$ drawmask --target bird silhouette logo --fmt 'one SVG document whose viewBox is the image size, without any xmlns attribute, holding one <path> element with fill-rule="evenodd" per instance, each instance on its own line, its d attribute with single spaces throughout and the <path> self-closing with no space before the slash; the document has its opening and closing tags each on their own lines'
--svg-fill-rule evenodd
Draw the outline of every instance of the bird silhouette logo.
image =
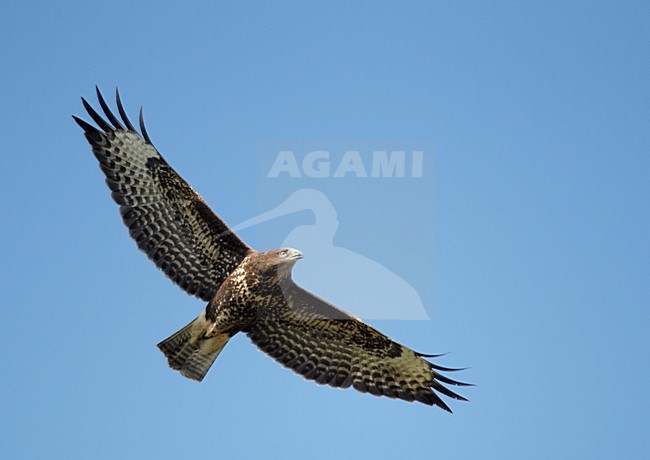
<svg viewBox="0 0 650 460">
<path fill-rule="evenodd" d="M 296 267 L 293 275 L 301 284 L 337 305 L 345 305 L 346 310 L 363 319 L 386 320 L 425 320 L 430 318 L 416 289 L 409 283 L 389 268 L 373 259 L 347 248 L 335 245 L 334 240 L 339 224 L 338 216 L 335 206 L 324 192 L 311 188 L 303 188 L 293 192 L 281 203 L 275 207 L 237 225 L 233 228 L 235 232 L 298 212 L 308 210 L 313 214 L 315 221 L 310 224 L 299 225 L 289 231 L 280 245 L 288 247 L 299 247 L 305 256 L 300 266 Z"/>
</svg>

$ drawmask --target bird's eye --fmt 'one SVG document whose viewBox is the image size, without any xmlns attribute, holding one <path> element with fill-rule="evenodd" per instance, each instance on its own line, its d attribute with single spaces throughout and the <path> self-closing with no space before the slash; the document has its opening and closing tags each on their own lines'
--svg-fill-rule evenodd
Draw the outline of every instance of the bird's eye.
<svg viewBox="0 0 650 460">
<path fill-rule="evenodd" d="M 283 250 L 281 251 L 280 251 L 279 255 L 282 257 L 286 257 L 288 251 L 287 250 Z"/>
</svg>

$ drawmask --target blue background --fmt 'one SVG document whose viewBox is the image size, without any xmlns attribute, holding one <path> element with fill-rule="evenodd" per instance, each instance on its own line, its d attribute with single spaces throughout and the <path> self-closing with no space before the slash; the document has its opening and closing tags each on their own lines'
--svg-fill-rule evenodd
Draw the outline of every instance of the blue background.
<svg viewBox="0 0 650 460">
<path fill-rule="evenodd" d="M 111 2 L 5 2 L 0 18 L 2 197 L 2 356 L 0 449 L 5 458 L 299 458 L 640 458 L 649 456 L 649 285 L 650 8 L 646 2 L 198 2 Z M 452 402 L 453 416 L 434 408 L 325 388 L 303 381 L 258 352 L 245 337 L 234 338 L 200 386 L 169 370 L 154 344 L 192 319 L 204 306 L 169 283 L 134 246 L 123 227 L 85 140 L 69 115 L 82 113 L 79 95 L 92 99 L 95 83 L 108 92 L 119 84 L 130 114 L 144 104 L 149 132 L 165 156 L 229 223 L 240 222 L 256 214 L 256 150 L 258 142 L 277 139 L 426 140 L 435 145 L 434 230 L 434 321 L 373 321 L 382 331 L 420 351 L 454 353 L 439 360 L 444 365 L 472 367 L 459 376 L 478 385 L 463 392 L 472 402 Z M 406 250 L 381 261 L 397 268 L 429 262 Z M 365 236 L 349 224 L 341 236 L 349 248 Z M 404 203 L 416 219 L 422 203 Z M 259 243 L 252 231 L 246 241 Z"/>
</svg>

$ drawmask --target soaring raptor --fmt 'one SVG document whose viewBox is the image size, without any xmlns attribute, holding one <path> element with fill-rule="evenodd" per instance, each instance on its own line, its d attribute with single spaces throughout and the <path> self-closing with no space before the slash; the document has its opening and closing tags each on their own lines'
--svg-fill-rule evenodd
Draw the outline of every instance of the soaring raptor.
<svg viewBox="0 0 650 460">
<path fill-rule="evenodd" d="M 141 109 L 139 134 L 128 118 L 116 90 L 117 106 L 121 120 L 113 114 L 97 88 L 97 96 L 105 118 L 100 115 L 82 98 L 83 105 L 97 127 L 77 117 L 72 116 L 83 130 L 99 163 L 124 222 L 139 248 L 175 283 L 186 292 L 209 303 L 197 318 L 158 345 L 171 367 L 190 379 L 201 381 L 230 338 L 242 331 L 264 352 L 281 364 L 308 379 L 335 387 L 346 388 L 352 386 L 360 392 L 434 405 L 451 412 L 439 394 L 458 400 L 466 400 L 442 384 L 467 386 L 440 373 L 457 370 L 439 366 L 424 359 L 438 356 L 418 353 L 396 342 L 367 324 L 310 293 L 295 284 L 291 276 L 293 265 L 303 256 L 298 250 L 287 247 L 259 253 L 240 240 L 191 187 L 172 168 L 153 145 L 144 124 Z"/>
</svg>

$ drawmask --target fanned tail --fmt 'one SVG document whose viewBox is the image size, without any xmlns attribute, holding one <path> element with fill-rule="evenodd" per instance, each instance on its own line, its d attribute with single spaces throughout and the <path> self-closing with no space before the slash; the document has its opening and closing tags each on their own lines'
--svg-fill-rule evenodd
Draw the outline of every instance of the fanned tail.
<svg viewBox="0 0 650 460">
<path fill-rule="evenodd" d="M 166 357 L 171 368 L 179 371 L 184 376 L 193 380 L 202 381 L 208 371 L 230 338 L 226 333 L 206 338 L 205 334 L 208 324 L 203 313 L 192 322 L 157 345 Z"/>
</svg>

